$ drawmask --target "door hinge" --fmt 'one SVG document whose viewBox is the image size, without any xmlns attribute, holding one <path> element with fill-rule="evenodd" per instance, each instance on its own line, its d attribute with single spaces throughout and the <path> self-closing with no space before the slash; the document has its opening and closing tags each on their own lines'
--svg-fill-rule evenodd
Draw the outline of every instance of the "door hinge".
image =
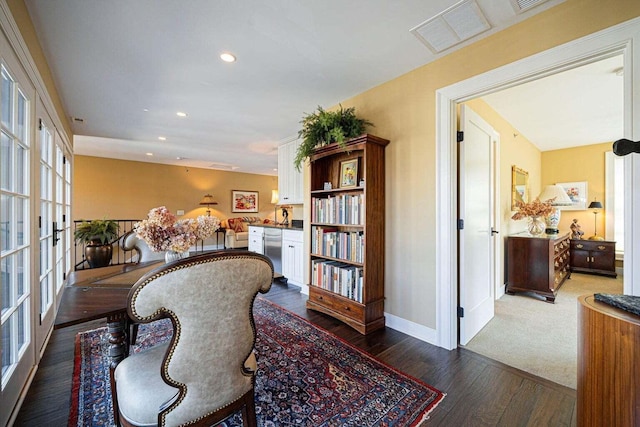
<svg viewBox="0 0 640 427">
<path fill-rule="evenodd" d="M 463 230 L 464 228 L 464 220 L 462 219 L 458 219 L 457 224 L 458 231 L 459 230 Z"/>
<path fill-rule="evenodd" d="M 459 306 L 458 308 L 457 306 L 457 315 L 459 318 L 463 318 L 464 316 L 464 308 Z"/>
<path fill-rule="evenodd" d="M 457 140 L 457 142 L 462 142 L 464 139 L 464 132 L 462 131 L 457 131 L 457 136 L 456 134 Z"/>
<path fill-rule="evenodd" d="M 43 128 L 43 120 L 40 118 L 38 121 L 38 130 L 42 130 Z"/>
<path fill-rule="evenodd" d="M 42 227 L 42 218 L 40 215 L 38 218 L 38 228 L 41 229 Z"/>
</svg>

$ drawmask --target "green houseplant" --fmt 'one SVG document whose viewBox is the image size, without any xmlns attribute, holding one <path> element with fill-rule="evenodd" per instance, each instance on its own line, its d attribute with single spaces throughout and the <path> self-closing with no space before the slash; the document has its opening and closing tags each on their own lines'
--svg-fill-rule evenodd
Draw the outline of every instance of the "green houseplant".
<svg viewBox="0 0 640 427">
<path fill-rule="evenodd" d="M 101 219 L 103 220 L 82 221 L 76 228 L 74 232 L 74 237 L 76 241 L 85 245 L 85 257 L 91 268 L 103 267 L 109 265 L 113 252 L 112 242 L 118 238 L 119 226 L 115 220 Z"/>
<path fill-rule="evenodd" d="M 301 121 L 302 127 L 298 134 L 302 140 L 297 150 L 294 164 L 299 171 L 303 163 L 307 159 L 312 155 L 314 148 L 336 142 L 343 146 L 346 140 L 356 137 L 364 133 L 367 126 L 374 126 L 371 122 L 356 116 L 354 107 L 344 109 L 341 105 L 339 109 L 335 111 L 327 111 L 319 106 L 315 112 L 305 115 Z"/>
</svg>

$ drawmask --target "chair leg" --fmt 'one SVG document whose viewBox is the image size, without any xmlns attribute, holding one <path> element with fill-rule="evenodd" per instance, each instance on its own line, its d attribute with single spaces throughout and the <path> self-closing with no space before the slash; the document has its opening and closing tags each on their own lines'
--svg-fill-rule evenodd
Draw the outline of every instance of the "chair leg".
<svg viewBox="0 0 640 427">
<path fill-rule="evenodd" d="M 254 393 L 252 389 L 250 392 L 245 394 L 244 399 L 244 404 L 242 409 L 243 427 L 257 427 L 257 422 L 255 408 Z"/>
<path fill-rule="evenodd" d="M 130 345 L 134 345 L 136 341 L 138 332 L 139 324 L 137 323 L 132 323 L 130 329 Z"/>
</svg>

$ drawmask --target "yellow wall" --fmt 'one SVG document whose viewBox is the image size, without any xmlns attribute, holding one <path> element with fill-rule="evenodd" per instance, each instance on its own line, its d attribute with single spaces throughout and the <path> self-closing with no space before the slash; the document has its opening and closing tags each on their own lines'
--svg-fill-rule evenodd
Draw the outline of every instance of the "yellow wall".
<svg viewBox="0 0 640 427">
<path fill-rule="evenodd" d="M 355 107 L 358 114 L 375 123 L 374 133 L 391 141 L 386 150 L 387 161 L 386 178 L 386 220 L 385 311 L 404 319 L 435 329 L 436 323 L 435 240 L 436 236 L 436 178 L 435 173 L 436 137 L 436 90 L 633 18 L 640 15 L 640 2 L 636 0 L 620 0 L 609 2 L 598 0 L 568 0 L 561 4 L 520 23 L 424 66 L 342 102 L 343 108 Z"/>
<path fill-rule="evenodd" d="M 206 193 L 212 194 L 219 204 L 211 207 L 211 214 L 221 219 L 240 216 L 259 216 L 263 218 L 273 218 L 275 206 L 271 204 L 271 190 L 277 189 L 277 177 L 271 176 L 175 166 L 84 156 L 74 156 L 74 170 L 73 195 L 73 216 L 75 220 L 101 218 L 105 217 L 117 219 L 144 219 L 151 208 L 164 205 L 174 214 L 180 209 L 185 211 L 184 217 L 193 217 L 206 214 L 206 208 L 199 206 L 199 202 Z M 231 213 L 231 194 L 232 190 L 259 191 L 259 213 Z"/>
<path fill-rule="evenodd" d="M 605 152 L 612 151 L 612 142 L 605 143 L 567 149 L 547 151 L 542 153 L 542 181 L 544 185 L 553 184 L 560 182 L 587 182 L 588 197 L 587 204 L 595 199 L 602 203 L 605 210 Z M 577 218 L 585 238 L 594 234 L 594 215 L 592 211 L 585 210 L 583 211 L 562 211 L 561 220 L 559 226 L 559 230 L 569 232 L 572 219 Z M 596 217 L 598 234 L 603 237 L 605 233 L 604 209 Z"/>
</svg>

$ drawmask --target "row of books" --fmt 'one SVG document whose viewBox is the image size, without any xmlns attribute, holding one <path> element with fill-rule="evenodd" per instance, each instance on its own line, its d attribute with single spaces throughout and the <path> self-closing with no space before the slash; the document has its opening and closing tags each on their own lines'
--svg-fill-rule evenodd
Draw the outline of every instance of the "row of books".
<svg viewBox="0 0 640 427">
<path fill-rule="evenodd" d="M 311 209 L 311 221 L 315 222 L 335 224 L 341 224 L 360 225 L 364 223 L 364 194 L 342 194 L 331 197 L 323 198 L 312 198 Z"/>
<path fill-rule="evenodd" d="M 355 232 L 338 231 L 336 228 L 331 228 L 318 226 L 312 226 L 311 233 L 311 253 L 338 258 L 360 263 L 364 262 L 364 235 L 363 231 Z"/>
<path fill-rule="evenodd" d="M 317 260 L 312 260 L 312 285 L 325 289 L 356 301 L 362 303 L 363 299 L 363 271 L 362 267 L 358 267 L 335 261 Z"/>
</svg>

